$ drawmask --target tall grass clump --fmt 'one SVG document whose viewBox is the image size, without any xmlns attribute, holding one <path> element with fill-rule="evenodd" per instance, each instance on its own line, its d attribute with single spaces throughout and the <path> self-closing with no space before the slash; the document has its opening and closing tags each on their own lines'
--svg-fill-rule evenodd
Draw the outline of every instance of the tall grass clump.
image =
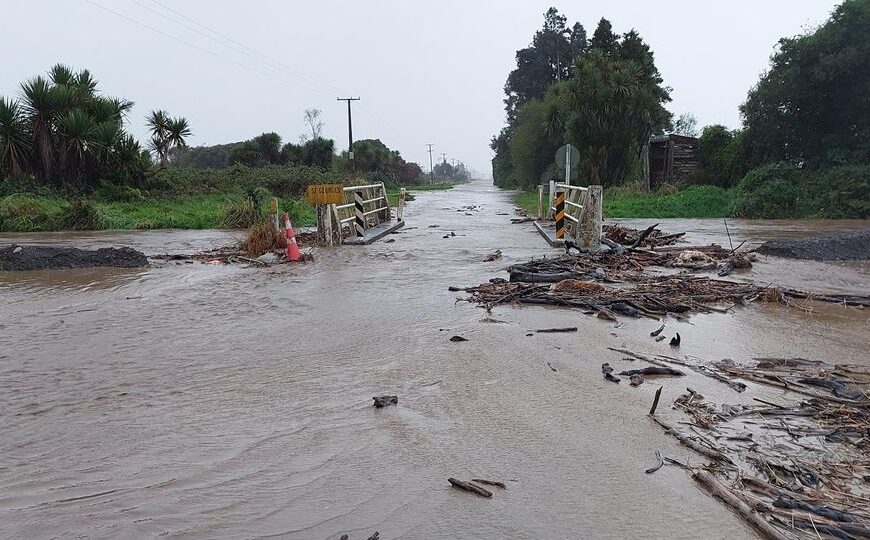
<svg viewBox="0 0 870 540">
<path fill-rule="evenodd" d="M 97 230 L 102 228 L 100 215 L 94 204 L 89 200 L 80 198 L 74 200 L 67 206 L 62 211 L 58 219 L 58 223 L 62 229 L 77 230 Z"/>
</svg>

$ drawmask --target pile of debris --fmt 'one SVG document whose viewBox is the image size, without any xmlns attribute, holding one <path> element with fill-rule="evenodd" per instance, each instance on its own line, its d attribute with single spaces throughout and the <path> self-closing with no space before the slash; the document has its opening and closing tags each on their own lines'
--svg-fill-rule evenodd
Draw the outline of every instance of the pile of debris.
<svg viewBox="0 0 870 540">
<path fill-rule="evenodd" d="M 190 254 L 159 254 L 148 257 L 153 261 L 182 263 L 192 264 L 196 262 L 206 264 L 254 264 L 260 266 L 268 266 L 285 261 L 286 238 L 264 229 L 253 228 L 245 239 L 236 245 L 222 247 Z M 316 231 L 298 232 L 295 237 L 300 247 L 316 244 Z M 313 256 L 309 253 L 302 252 L 302 261 L 312 260 Z"/>
<path fill-rule="evenodd" d="M 664 234 L 661 230 L 657 228 L 657 224 L 648 229 L 649 232 L 635 229 L 616 224 L 606 224 L 602 226 L 602 231 L 606 238 L 615 243 L 625 245 L 633 245 L 637 242 L 637 246 L 654 247 L 673 245 L 681 240 L 686 233 L 682 232 L 673 234 Z M 646 235 L 640 236 L 646 232 Z"/>
<path fill-rule="evenodd" d="M 721 277 L 729 275 L 736 269 L 749 269 L 755 259 L 755 253 L 725 249 L 717 244 L 690 246 L 671 246 L 684 234 L 663 234 L 654 225 L 642 231 L 611 224 L 607 230 L 611 249 L 538 259 L 508 267 L 509 279 L 493 278 L 487 283 L 472 287 L 449 289 L 471 293 L 469 300 L 484 306 L 488 310 L 497 305 L 506 303 L 554 305 L 580 309 L 610 321 L 617 315 L 658 318 L 668 315 L 683 319 L 689 313 L 724 312 L 736 306 L 759 300 L 795 305 L 797 299 L 809 299 L 870 308 L 870 295 L 815 294 L 803 291 L 718 279 L 694 273 L 715 271 Z M 663 270 L 654 273 L 649 271 L 652 266 Z"/>
<path fill-rule="evenodd" d="M 683 274 L 667 276 L 640 276 L 632 286 L 607 287 L 594 281 L 585 281 L 577 279 L 565 279 L 553 284 L 545 284 L 499 281 L 461 289 L 471 294 L 471 300 L 489 309 L 497 305 L 507 303 L 554 305 L 581 309 L 600 318 L 614 320 L 616 314 L 632 317 L 644 316 L 656 319 L 669 315 L 680 318 L 689 313 L 700 312 L 723 312 L 729 308 L 747 303 L 762 297 L 766 299 L 776 297 L 768 294 L 768 289 L 748 284 Z"/>
<path fill-rule="evenodd" d="M 780 403 L 754 398 L 758 405 L 713 404 L 690 388 L 674 401 L 673 408 L 683 411 L 689 418 L 679 430 L 657 417 L 652 418 L 684 444 L 711 459 L 708 465 L 690 468 L 694 477 L 770 538 L 870 538 L 870 368 L 795 358 L 756 358 L 753 365 L 741 366 L 729 360 L 710 364 L 693 359 L 680 360 L 663 354 L 652 357 L 621 351 L 636 359 L 659 365 L 675 364 L 688 367 L 727 384 L 738 391 L 745 387 L 741 380 L 784 389 L 797 400 L 792 403 Z"/>
</svg>

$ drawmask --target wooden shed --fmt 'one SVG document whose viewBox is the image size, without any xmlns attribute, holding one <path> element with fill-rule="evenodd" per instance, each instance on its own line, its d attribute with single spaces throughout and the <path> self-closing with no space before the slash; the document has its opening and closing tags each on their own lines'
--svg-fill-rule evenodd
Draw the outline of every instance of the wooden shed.
<svg viewBox="0 0 870 540">
<path fill-rule="evenodd" d="M 648 172 L 647 187 L 654 190 L 666 182 L 679 180 L 696 172 L 699 164 L 698 150 L 699 146 L 699 139 L 675 134 L 651 137 L 649 144 L 648 161 Z"/>
</svg>

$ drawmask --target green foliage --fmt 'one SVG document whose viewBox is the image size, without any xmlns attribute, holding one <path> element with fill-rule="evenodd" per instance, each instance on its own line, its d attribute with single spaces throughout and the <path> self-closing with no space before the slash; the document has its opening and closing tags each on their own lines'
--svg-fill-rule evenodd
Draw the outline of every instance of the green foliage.
<svg viewBox="0 0 870 540">
<path fill-rule="evenodd" d="M 187 120 L 181 117 L 170 117 L 166 111 L 160 110 L 154 110 L 145 118 L 151 137 L 149 143 L 149 148 L 157 157 L 162 168 L 168 165 L 171 153 L 174 149 L 188 146 L 185 139 L 192 134 Z"/>
<path fill-rule="evenodd" d="M 416 181 L 422 172 L 419 166 L 414 167 L 403 159 L 397 150 L 392 150 L 378 139 L 361 139 L 353 143 L 355 167 L 357 174 L 362 176 L 373 182 L 382 182 L 386 185 L 391 186 L 402 185 Z M 336 163 L 336 169 L 346 174 L 350 172 L 350 165 L 347 152 L 342 152 Z"/>
<path fill-rule="evenodd" d="M 247 196 L 239 200 L 232 200 L 225 209 L 220 221 L 222 227 L 232 229 L 242 229 L 252 227 L 262 220 L 264 214 L 261 205 L 253 197 Z"/>
<path fill-rule="evenodd" d="M 175 148 L 170 151 L 170 162 L 174 167 L 201 168 L 221 168 L 226 167 L 235 162 L 229 158 L 237 149 L 245 144 L 245 142 L 233 142 L 235 143 L 222 144 L 209 146 L 187 147 Z"/>
<path fill-rule="evenodd" d="M 62 212 L 62 200 L 37 197 L 23 194 L 13 194 L 0 199 L 0 231 L 21 232 L 54 230 L 57 216 Z"/>
<path fill-rule="evenodd" d="M 121 184 L 140 185 L 151 162 L 144 157 L 140 144 L 123 130 L 123 122 L 133 105 L 131 101 L 100 95 L 96 79 L 86 70 L 77 72 L 59 63 L 50 70 L 47 77 L 36 77 L 21 84 L 19 101 L 0 98 L 0 178 L 33 179 L 40 185 L 89 191 L 102 179 Z M 185 119 L 158 116 L 170 145 L 179 145 L 190 132 Z"/>
<path fill-rule="evenodd" d="M 492 140 L 494 182 L 500 186 L 518 185 L 528 187 L 555 175 L 554 155 L 557 148 L 568 141 L 581 150 L 581 182 L 615 185 L 641 170 L 641 156 L 651 134 L 660 132 L 670 124 L 670 114 L 662 105 L 671 100 L 649 47 L 634 30 L 619 37 L 613 33 L 609 21 L 602 19 L 588 45 L 575 50 L 573 64 L 567 67 L 567 73 L 556 73 L 556 77 L 546 77 L 546 65 L 531 69 L 530 59 L 536 57 L 526 50 L 517 53 L 517 69 L 512 72 L 507 83 L 508 126 Z M 562 29 L 562 39 L 567 39 L 562 16 L 561 26 L 550 17 L 558 12 L 550 10 L 543 29 L 535 37 L 548 35 L 548 28 Z M 537 73 L 536 84 L 546 86 L 520 85 L 521 75 Z"/>
<path fill-rule="evenodd" d="M 223 194 L 242 193 L 260 186 L 279 197 L 301 197 L 310 183 L 343 183 L 344 176 L 335 171 L 316 168 L 273 165 L 257 168 L 237 164 L 226 168 L 214 170 L 191 168 L 171 167 L 160 171 L 150 178 L 147 187 L 154 194 L 164 197 L 178 197 L 200 194 Z"/>
<path fill-rule="evenodd" d="M 603 203 L 603 210 L 606 217 L 611 218 L 708 218 L 725 217 L 729 214 L 734 198 L 733 190 L 726 190 L 712 186 L 692 186 L 680 191 L 670 189 L 655 193 L 650 193 L 639 186 L 634 187 L 606 188 Z M 538 197 L 536 192 L 523 191 L 517 194 L 515 203 L 533 214 L 537 212 Z"/>
<path fill-rule="evenodd" d="M 510 138 L 510 155 L 512 160 L 514 175 L 526 185 L 533 185 L 543 181 L 547 181 L 553 177 L 546 175 L 549 165 L 553 163 L 556 151 L 563 144 L 562 131 L 559 116 L 560 112 L 553 107 L 558 107 L 552 99 L 546 102 L 534 100 L 527 103 L 521 107 L 517 117 L 517 124 Z"/>
<path fill-rule="evenodd" d="M 97 230 L 101 228 L 101 222 L 98 210 L 92 202 L 86 199 L 79 198 L 73 200 L 68 206 L 64 207 L 59 216 L 57 222 L 58 228 L 73 230 Z"/>
<path fill-rule="evenodd" d="M 734 186 L 747 172 L 747 150 L 745 132 L 738 130 L 731 131 L 719 124 L 705 127 L 699 140 L 699 178 L 700 182 L 728 188 Z"/>
<path fill-rule="evenodd" d="M 570 30 L 566 27 L 566 18 L 555 8 L 550 8 L 544 15 L 544 26 L 535 33 L 530 46 L 516 52 L 516 68 L 509 74 L 505 87 L 506 98 L 505 103 L 509 123 L 512 123 L 519 108 L 529 101 L 543 98 L 550 86 L 557 82 L 571 77 L 575 58 L 586 48 L 586 31 L 580 23 L 575 23 Z"/>
<path fill-rule="evenodd" d="M 789 162 L 778 162 L 765 165 L 752 170 L 737 185 L 737 201 L 734 212 L 739 217 L 776 219 L 781 218 L 870 218 L 870 165 L 851 165 L 834 167 L 822 170 L 802 169 Z"/>
<path fill-rule="evenodd" d="M 99 198 L 103 200 L 115 202 L 137 202 L 144 201 L 145 197 L 143 193 L 140 189 L 124 185 L 120 185 L 107 182 L 102 182 L 95 191 L 95 195 Z"/>
<path fill-rule="evenodd" d="M 715 186 L 691 186 L 680 191 L 661 193 L 651 193 L 644 190 L 606 190 L 603 201 L 603 209 L 606 217 L 644 218 L 715 218 L 729 215 L 733 203 L 734 193 Z"/>
<path fill-rule="evenodd" d="M 846 0 L 834 10 L 830 19 L 814 31 L 801 36 L 780 40 L 778 51 L 772 56 L 770 69 L 750 92 L 747 100 L 741 108 L 752 153 L 752 165 L 784 160 L 797 160 L 816 166 L 870 162 L 870 44 L 870 0 Z"/>
</svg>

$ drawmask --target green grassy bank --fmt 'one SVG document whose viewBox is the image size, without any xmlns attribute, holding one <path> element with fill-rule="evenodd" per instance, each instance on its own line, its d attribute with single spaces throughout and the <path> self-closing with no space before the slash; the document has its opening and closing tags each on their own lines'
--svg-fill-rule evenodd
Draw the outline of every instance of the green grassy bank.
<svg viewBox="0 0 870 540">
<path fill-rule="evenodd" d="M 734 191 L 712 186 L 692 186 L 680 191 L 669 193 L 652 193 L 633 189 L 619 188 L 605 189 L 603 201 L 603 211 L 606 217 L 615 218 L 714 218 L 729 216 L 734 203 Z M 537 212 L 537 192 L 519 192 L 515 199 L 517 205 L 532 213 Z"/>
<path fill-rule="evenodd" d="M 243 206 L 247 196 L 241 193 L 217 194 L 192 194 L 176 196 L 151 197 L 143 195 L 131 200 L 112 200 L 96 195 L 85 198 L 69 198 L 58 195 L 25 193 L 16 193 L 0 198 L 0 232 L 32 232 L 77 229 L 81 230 L 138 229 L 189 229 L 234 228 L 233 211 Z M 280 212 L 287 211 L 296 226 L 310 226 L 315 224 L 315 211 L 305 198 L 281 197 L 279 201 Z M 421 191 L 451 189 L 452 184 L 406 186 L 407 191 Z M 398 201 L 399 188 L 390 188 L 388 194 L 391 205 L 395 206 Z M 414 200 L 410 192 L 405 200 Z"/>
</svg>

